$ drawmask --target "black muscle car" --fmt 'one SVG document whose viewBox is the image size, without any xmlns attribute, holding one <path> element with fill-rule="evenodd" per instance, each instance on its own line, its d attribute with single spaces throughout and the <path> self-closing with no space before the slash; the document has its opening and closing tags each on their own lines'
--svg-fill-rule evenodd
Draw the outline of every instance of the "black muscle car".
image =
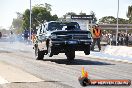
<svg viewBox="0 0 132 88">
<path fill-rule="evenodd" d="M 85 30 L 81 30 L 79 24 L 76 22 L 62 22 L 53 21 L 49 22 L 46 22 L 46 23 L 42 25 L 42 27 L 38 29 L 36 37 L 37 37 L 36 42 L 34 45 L 36 59 L 40 60 L 44 58 L 45 57 L 43 56 L 48 54 L 49 57 L 52 57 L 54 55 L 58 55 L 60 53 L 65 53 L 66 56 L 68 60 L 74 60 L 75 56 L 75 51 L 84 51 L 85 54 L 88 55 L 90 54 L 90 46 L 92 42 L 91 34 L 90 31 Z"/>
</svg>

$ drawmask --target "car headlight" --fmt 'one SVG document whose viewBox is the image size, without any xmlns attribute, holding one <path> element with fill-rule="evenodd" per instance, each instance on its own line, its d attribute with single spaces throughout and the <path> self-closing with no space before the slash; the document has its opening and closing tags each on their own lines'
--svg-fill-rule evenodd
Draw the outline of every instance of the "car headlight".
<svg viewBox="0 0 132 88">
<path fill-rule="evenodd" d="M 39 36 L 38 35 L 39 40 L 43 40 L 41 41 L 45 40 L 45 36 L 43 35 Z"/>
<path fill-rule="evenodd" d="M 91 34 L 88 34 L 88 38 L 91 38 Z"/>
<path fill-rule="evenodd" d="M 91 41 L 93 44 L 93 39 L 91 37 Z"/>
<path fill-rule="evenodd" d="M 56 39 L 57 37 L 57 35 L 56 34 L 52 34 L 51 37 L 52 39 Z"/>
</svg>

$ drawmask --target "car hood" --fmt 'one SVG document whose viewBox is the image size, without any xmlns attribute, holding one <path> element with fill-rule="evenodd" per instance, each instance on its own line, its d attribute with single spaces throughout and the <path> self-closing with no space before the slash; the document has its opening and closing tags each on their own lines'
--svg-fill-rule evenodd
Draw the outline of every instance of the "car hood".
<svg viewBox="0 0 132 88">
<path fill-rule="evenodd" d="M 65 30 L 60 30 L 58 31 L 57 29 L 56 31 L 52 31 L 51 34 L 61 35 L 74 34 L 86 34 L 90 33 L 90 31 L 84 30 L 67 30 L 69 31 Z"/>
</svg>

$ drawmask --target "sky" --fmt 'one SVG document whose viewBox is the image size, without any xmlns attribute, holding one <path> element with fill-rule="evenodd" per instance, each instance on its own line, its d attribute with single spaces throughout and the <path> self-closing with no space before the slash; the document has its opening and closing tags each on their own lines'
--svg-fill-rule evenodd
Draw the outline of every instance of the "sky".
<svg viewBox="0 0 132 88">
<path fill-rule="evenodd" d="M 62 17 L 65 13 L 70 12 L 74 12 L 78 14 L 82 11 L 83 12 L 87 14 L 87 15 L 90 14 L 90 11 L 94 11 L 98 20 L 99 19 L 102 17 L 107 16 L 112 16 L 117 17 L 117 14 L 118 0 L 31 0 L 32 6 L 34 6 L 36 4 L 42 4 L 47 3 L 52 5 L 52 14 L 56 14 L 59 16 L 57 17 Z M 16 12 L 24 13 L 25 10 L 30 8 L 30 0 L 0 0 L 0 28 L 4 28 L 8 29 L 11 26 L 13 19 L 17 17 Z M 127 10 L 129 5 L 132 5 L 132 0 L 119 0 L 119 17 L 122 18 L 127 18 L 126 16 Z"/>
</svg>

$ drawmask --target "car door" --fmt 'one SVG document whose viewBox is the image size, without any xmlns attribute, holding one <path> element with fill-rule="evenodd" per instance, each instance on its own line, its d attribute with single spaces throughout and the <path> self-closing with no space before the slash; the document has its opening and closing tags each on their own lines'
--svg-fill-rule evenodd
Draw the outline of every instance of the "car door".
<svg viewBox="0 0 132 88">
<path fill-rule="evenodd" d="M 45 25 L 42 25 L 40 31 L 39 29 L 38 38 L 38 47 L 40 51 L 47 50 L 46 45 L 46 38 L 45 33 L 46 35 L 45 30 Z"/>
</svg>

